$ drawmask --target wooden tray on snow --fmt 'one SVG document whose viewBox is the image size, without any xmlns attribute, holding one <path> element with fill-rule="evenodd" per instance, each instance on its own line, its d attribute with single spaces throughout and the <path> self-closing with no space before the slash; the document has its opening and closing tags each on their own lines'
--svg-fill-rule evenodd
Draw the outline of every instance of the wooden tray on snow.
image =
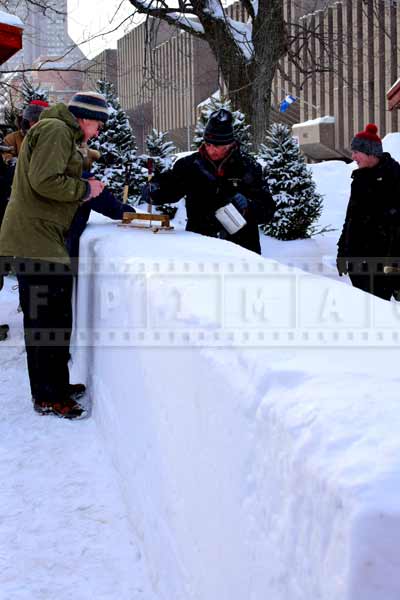
<svg viewBox="0 0 400 600">
<path fill-rule="evenodd" d="M 167 215 L 163 215 L 148 213 L 140 213 L 124 212 L 122 220 L 120 225 L 123 226 L 133 227 L 145 229 L 149 229 L 156 233 L 160 231 L 172 231 L 174 228 L 170 224 L 170 217 Z"/>
</svg>

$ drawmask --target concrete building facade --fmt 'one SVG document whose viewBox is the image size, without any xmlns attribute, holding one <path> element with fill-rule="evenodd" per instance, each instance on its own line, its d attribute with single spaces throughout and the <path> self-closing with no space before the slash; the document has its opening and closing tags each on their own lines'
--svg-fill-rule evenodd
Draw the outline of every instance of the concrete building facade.
<svg viewBox="0 0 400 600">
<path fill-rule="evenodd" d="M 4 65 L 4 69 L 15 69 L 20 66 L 31 67 L 40 56 L 62 57 L 68 65 L 76 64 L 85 59 L 84 55 L 75 45 L 68 33 L 67 22 L 67 15 L 68 5 L 67 0 L 50 0 L 47 4 L 51 7 L 44 12 L 40 5 L 22 2 L 18 0 L 9 0 L 8 9 L 22 20 L 24 24 L 23 43 L 23 48 L 18 52 Z"/>
<path fill-rule="evenodd" d="M 139 148 L 143 150 L 146 136 L 152 128 L 169 132 L 169 136 L 179 149 L 187 150 L 190 146 L 197 117 L 196 106 L 218 89 L 218 69 L 207 44 L 187 34 L 156 20 L 150 20 L 141 24 L 118 41 L 118 90 L 121 103 L 129 115 L 131 124 L 134 130 Z"/>
<path fill-rule="evenodd" d="M 353 134 L 363 129 L 369 121 L 377 124 L 381 137 L 390 132 L 398 132 L 398 111 L 389 112 L 386 99 L 386 92 L 397 79 L 400 56 L 400 5 L 390 0 L 343 0 L 329 5 L 326 9 L 304 16 L 292 25 L 290 32 L 292 36 L 302 32 L 309 35 L 299 35 L 294 52 L 301 69 L 297 68 L 287 56 L 282 60 L 274 84 L 274 98 L 288 92 L 299 99 L 293 106 L 299 112 L 297 121 L 304 124 L 296 130 L 302 150 L 313 160 L 350 157 L 350 144 Z M 290 2 L 285 2 L 286 13 L 290 15 Z M 330 124 L 327 119 L 322 117 L 332 117 Z"/>
<path fill-rule="evenodd" d="M 44 13 L 39 4 L 21 2 L 17 0 L 10 0 L 8 8 L 24 22 L 23 43 L 23 48 L 2 66 L 1 72 L 7 81 L 8 87 L 5 87 L 5 101 L 7 101 L 8 90 L 11 89 L 14 105 L 19 106 L 21 102 L 19 91 L 24 77 L 30 80 L 35 87 L 39 86 L 49 92 L 49 99 L 51 103 L 62 101 L 67 102 L 75 92 L 82 89 L 83 81 L 87 60 L 79 48 L 77 48 L 68 33 L 67 24 L 67 0 L 52 0 L 47 4 L 54 9 L 48 8 Z"/>
</svg>

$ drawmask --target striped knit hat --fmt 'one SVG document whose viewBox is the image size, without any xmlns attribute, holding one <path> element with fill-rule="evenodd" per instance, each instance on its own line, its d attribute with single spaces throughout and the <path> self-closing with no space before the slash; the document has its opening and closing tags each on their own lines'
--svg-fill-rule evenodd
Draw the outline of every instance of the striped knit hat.
<svg viewBox="0 0 400 600">
<path fill-rule="evenodd" d="M 70 101 L 68 107 L 70 111 L 76 118 L 96 120 L 99 120 L 105 123 L 109 117 L 106 99 L 101 94 L 94 92 L 77 92 Z"/>
<path fill-rule="evenodd" d="M 360 132 L 356 134 L 351 143 L 351 150 L 361 152 L 368 155 L 378 156 L 376 157 L 382 156 L 383 152 L 382 142 L 377 134 L 378 130 L 377 126 L 371 123 L 366 125 L 365 130 Z"/>
</svg>

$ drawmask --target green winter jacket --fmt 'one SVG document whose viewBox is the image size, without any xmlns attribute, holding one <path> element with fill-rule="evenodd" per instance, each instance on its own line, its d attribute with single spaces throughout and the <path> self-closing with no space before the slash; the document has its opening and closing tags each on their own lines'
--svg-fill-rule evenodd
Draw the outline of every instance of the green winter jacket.
<svg viewBox="0 0 400 600">
<path fill-rule="evenodd" d="M 76 211 L 87 190 L 87 183 L 81 179 L 82 171 L 82 156 L 76 146 L 82 142 L 83 134 L 76 119 L 64 104 L 60 103 L 44 111 L 41 115 L 39 122 L 30 129 L 23 142 L 19 156 L 13 182 L 11 197 L 6 210 L 0 233 L 0 256 L 9 256 L 40 259 L 52 262 L 69 263 L 69 257 L 64 243 L 64 239 Z"/>
</svg>

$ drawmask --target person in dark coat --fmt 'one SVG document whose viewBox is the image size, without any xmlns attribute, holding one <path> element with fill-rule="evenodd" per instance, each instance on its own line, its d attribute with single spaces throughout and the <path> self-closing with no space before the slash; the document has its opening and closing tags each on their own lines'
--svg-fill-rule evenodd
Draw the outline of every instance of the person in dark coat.
<svg viewBox="0 0 400 600">
<path fill-rule="evenodd" d="M 10 166 L 6 164 L 1 154 L 0 155 L 0 229 L 11 191 L 11 188 L 14 171 L 14 166 Z M 9 328 L 8 324 L 0 324 L 0 341 L 7 339 Z M 0 292 L 3 287 L 4 279 L 4 275 L 7 273 L 0 272 Z"/>
<path fill-rule="evenodd" d="M 275 205 L 262 172 L 261 166 L 249 156 L 243 153 L 234 138 L 232 113 L 224 109 L 219 109 L 211 114 L 204 131 L 204 141 L 198 151 L 176 161 L 172 169 L 157 175 L 151 183 L 146 184 L 143 189 L 142 198 L 147 201 L 151 198 L 154 204 L 175 203 L 185 196 L 186 200 L 187 221 L 186 230 L 204 235 L 228 240 L 257 253 L 261 254 L 258 224 L 267 223 L 272 217 L 275 209 Z M 245 219 L 245 225 L 235 233 L 230 234 L 216 217 L 216 211 L 231 203 Z"/>
<path fill-rule="evenodd" d="M 29 130 L 39 119 L 40 115 L 44 109 L 49 107 L 48 102 L 41 100 L 32 100 L 28 106 L 24 110 L 22 114 L 19 129 L 5 136 L 3 143 L 12 149 L 3 152 L 3 157 L 6 163 L 15 165 L 16 160 L 19 154 L 24 138 Z"/>
<path fill-rule="evenodd" d="M 4 215 L 8 202 L 11 193 L 11 189 L 14 172 L 14 166 L 7 165 L 0 153 L 0 229 L 3 219 Z"/>
<path fill-rule="evenodd" d="M 356 134 L 351 143 L 352 157 L 357 163 L 358 167 L 352 174 L 351 194 L 343 228 L 338 244 L 337 267 L 339 275 L 349 274 L 353 286 L 389 301 L 395 291 L 400 288 L 397 276 L 384 274 L 384 267 L 392 265 L 400 254 L 400 165 L 388 153 L 384 153 L 376 125 L 368 124 L 364 130 Z"/>
<path fill-rule="evenodd" d="M 78 268 L 79 248 L 80 238 L 87 225 L 92 210 L 114 220 L 122 220 L 123 212 L 136 212 L 132 206 L 117 199 L 108 188 L 104 188 L 102 192 L 96 197 L 91 199 L 80 205 L 75 214 L 65 240 L 66 247 L 71 260 L 72 271 L 77 273 Z M 84 171 L 83 176 L 84 179 L 90 179 L 92 175 Z"/>
</svg>

